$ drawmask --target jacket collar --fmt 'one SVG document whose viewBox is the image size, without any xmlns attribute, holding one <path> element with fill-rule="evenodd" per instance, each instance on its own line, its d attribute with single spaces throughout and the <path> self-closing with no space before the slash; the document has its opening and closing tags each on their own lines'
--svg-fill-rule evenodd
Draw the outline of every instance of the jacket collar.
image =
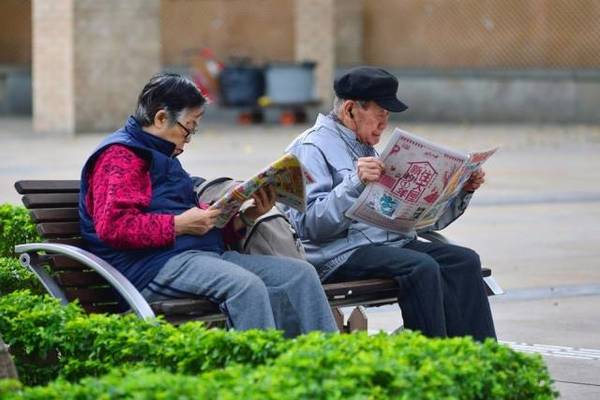
<svg viewBox="0 0 600 400">
<path fill-rule="evenodd" d="M 172 143 L 155 135 L 149 133 L 143 130 L 141 126 L 133 116 L 130 116 L 125 125 L 125 132 L 145 147 L 162 153 L 171 158 L 176 146 Z"/>
<path fill-rule="evenodd" d="M 360 142 L 357 137 L 354 131 L 345 126 L 331 113 L 327 115 L 319 114 L 316 121 L 316 126 L 324 126 L 338 133 L 340 137 L 346 144 L 351 152 L 357 157 L 373 156 L 377 154 L 373 146 Z"/>
</svg>

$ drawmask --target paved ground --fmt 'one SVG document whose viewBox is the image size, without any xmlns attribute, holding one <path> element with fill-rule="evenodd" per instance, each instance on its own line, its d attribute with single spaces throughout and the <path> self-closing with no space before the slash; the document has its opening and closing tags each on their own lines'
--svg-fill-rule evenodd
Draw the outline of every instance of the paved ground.
<svg viewBox="0 0 600 400">
<path fill-rule="evenodd" d="M 600 399 L 600 184 L 600 126 L 527 126 L 495 125 L 489 126 L 409 124 L 401 127 L 435 141 L 466 150 L 480 150 L 500 145 L 500 151 L 485 165 L 489 181 L 478 193 L 464 216 L 445 231 L 454 241 L 476 248 L 508 294 L 491 299 L 499 339 L 520 350 L 542 354 L 564 399 Z M 102 134 L 85 134 L 73 139 L 41 137 L 32 133 L 30 120 L 0 119 L 0 202 L 20 202 L 11 185 L 18 178 L 54 178 L 75 179 L 86 156 L 100 140 Z M 208 177 L 227 176 L 244 179 L 275 158 L 302 127 L 283 128 L 276 125 L 244 127 L 208 124 L 182 156 L 182 163 L 192 173 Z M 392 331 L 401 323 L 398 308 L 382 307 L 369 310 L 370 329 Z"/>
</svg>

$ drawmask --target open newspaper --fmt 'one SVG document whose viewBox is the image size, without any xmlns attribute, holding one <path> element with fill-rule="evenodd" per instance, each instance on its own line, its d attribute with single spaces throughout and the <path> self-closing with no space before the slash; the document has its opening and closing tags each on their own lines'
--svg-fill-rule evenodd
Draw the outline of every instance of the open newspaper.
<svg viewBox="0 0 600 400">
<path fill-rule="evenodd" d="M 442 216 L 474 171 L 490 157 L 497 149 L 469 154 L 450 149 L 396 128 L 381 157 L 386 169 L 378 181 L 367 185 L 357 201 L 346 213 L 347 217 L 390 231 L 401 233 L 408 233 L 415 229 L 420 230 L 432 226 Z"/>
<path fill-rule="evenodd" d="M 221 228 L 237 213 L 244 202 L 249 199 L 260 188 L 272 185 L 275 190 L 277 201 L 304 212 L 306 206 L 305 199 L 305 189 L 306 179 L 310 179 L 299 160 L 293 154 L 285 154 L 256 175 L 249 179 L 233 187 L 222 197 L 213 204 L 210 208 L 217 208 L 222 210 L 215 225 L 216 227 Z"/>
</svg>

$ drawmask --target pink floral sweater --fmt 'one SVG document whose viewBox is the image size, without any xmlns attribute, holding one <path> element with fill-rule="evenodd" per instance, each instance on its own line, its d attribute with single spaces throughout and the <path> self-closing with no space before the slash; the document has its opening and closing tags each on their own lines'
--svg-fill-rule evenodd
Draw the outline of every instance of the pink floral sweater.
<svg viewBox="0 0 600 400">
<path fill-rule="evenodd" d="M 89 177 L 89 189 L 86 201 L 86 205 L 91 214 L 96 232 L 100 239 L 116 249 L 134 249 L 163 247 L 172 245 L 175 240 L 174 215 L 168 214 L 149 213 L 144 211 L 150 204 L 152 197 L 152 188 L 148 162 L 124 145 L 116 144 L 107 148 L 98 158 Z M 241 239 L 243 232 L 236 232 L 233 228 L 232 220 L 223 229 L 223 238 L 226 245 L 233 243 Z M 206 208 L 207 204 L 200 204 L 200 208 Z"/>
</svg>

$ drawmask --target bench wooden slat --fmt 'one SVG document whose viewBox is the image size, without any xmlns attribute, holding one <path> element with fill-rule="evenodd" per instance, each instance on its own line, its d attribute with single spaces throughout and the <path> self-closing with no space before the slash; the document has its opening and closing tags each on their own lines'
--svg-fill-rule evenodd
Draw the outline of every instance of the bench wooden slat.
<svg viewBox="0 0 600 400">
<path fill-rule="evenodd" d="M 82 303 L 81 305 L 84 310 L 88 313 L 106 313 L 113 314 L 123 312 L 122 308 L 119 304 L 115 303 L 102 304 L 90 303 Z"/>
<path fill-rule="evenodd" d="M 366 293 L 376 293 L 390 289 L 393 290 L 397 290 L 397 283 L 391 279 L 367 279 L 369 280 L 351 281 L 338 283 L 324 284 L 323 287 L 328 298 L 332 299 L 341 296 L 350 296 L 352 295 L 357 296 Z"/>
<path fill-rule="evenodd" d="M 80 248 L 85 249 L 83 239 L 79 238 L 51 238 L 43 241 L 49 243 L 65 244 L 75 246 Z"/>
<path fill-rule="evenodd" d="M 80 188 L 80 180 L 22 180 L 15 183 L 15 188 L 19 194 L 44 193 L 78 193 Z"/>
<path fill-rule="evenodd" d="M 377 299 L 394 302 L 397 295 L 397 285 L 395 281 L 391 279 L 370 279 L 370 280 L 346 282 L 323 285 L 328 298 L 330 301 L 336 301 L 337 305 L 350 304 L 363 304 L 353 299 L 360 299 L 366 302 L 376 302 Z M 204 298 L 197 299 L 178 299 L 159 302 L 150 305 L 156 313 L 169 315 L 193 313 L 201 314 L 216 313 L 220 312 L 217 305 Z"/>
<path fill-rule="evenodd" d="M 380 306 L 390 304 L 394 304 L 398 302 L 398 290 L 396 289 L 384 291 L 371 293 L 358 296 L 353 296 L 336 299 L 327 299 L 331 307 L 346 307 L 363 305 L 361 306 Z"/>
<path fill-rule="evenodd" d="M 59 208 L 57 207 L 66 208 L 70 207 L 74 208 L 78 206 L 79 193 L 39 193 L 37 194 L 27 194 L 22 197 L 22 201 L 27 209 L 42 208 Z"/>
<path fill-rule="evenodd" d="M 168 300 L 152 303 L 150 306 L 156 314 L 167 315 L 187 314 L 191 313 L 200 314 L 207 314 L 220 313 L 218 306 L 205 298 L 198 298 L 194 299 L 178 299 Z"/>
<path fill-rule="evenodd" d="M 40 235 L 44 238 L 71 238 L 80 235 L 80 226 L 79 222 L 54 222 L 50 223 L 41 223 L 37 224 L 37 230 Z"/>
<path fill-rule="evenodd" d="M 79 221 L 79 213 L 77 208 L 42 208 L 38 209 L 34 209 L 30 210 L 30 215 L 34 223 L 55 222 L 74 222 Z"/>
<path fill-rule="evenodd" d="M 228 319 L 227 315 L 222 313 L 215 313 L 213 314 L 202 315 L 192 314 L 181 314 L 165 315 L 161 314 L 167 322 L 177 326 L 187 322 L 194 321 L 202 321 L 207 327 L 211 327 L 215 326 L 220 327 L 226 326 L 222 323 Z M 219 324 L 220 325 L 215 325 L 215 322 Z"/>
<path fill-rule="evenodd" d="M 54 271 L 61 271 L 65 270 L 69 271 L 84 270 L 90 269 L 79 262 L 78 261 L 66 256 L 54 255 L 50 256 L 51 260 L 50 265 Z"/>
<path fill-rule="evenodd" d="M 63 289 L 65 294 L 69 301 L 74 301 L 75 299 L 79 299 L 80 303 L 103 303 L 118 302 L 119 299 L 116 291 L 110 287 L 89 288 L 82 288 L 64 287 Z"/>
<path fill-rule="evenodd" d="M 55 274 L 57 280 L 60 285 L 66 287 L 82 287 L 105 285 L 107 284 L 105 279 L 101 275 L 94 271 L 91 270 L 87 271 L 62 271 Z"/>
<path fill-rule="evenodd" d="M 181 299 L 164 301 L 150 304 L 153 310 L 157 315 L 162 315 L 166 316 L 168 321 L 174 323 L 181 323 L 188 320 L 199 319 L 222 319 L 220 310 L 217 305 L 210 302 L 208 299 Z M 363 305 L 376 305 L 378 306 L 397 303 L 397 288 L 393 288 L 376 292 L 347 296 L 338 299 L 332 298 L 328 300 L 332 307 L 337 307 Z"/>
</svg>

